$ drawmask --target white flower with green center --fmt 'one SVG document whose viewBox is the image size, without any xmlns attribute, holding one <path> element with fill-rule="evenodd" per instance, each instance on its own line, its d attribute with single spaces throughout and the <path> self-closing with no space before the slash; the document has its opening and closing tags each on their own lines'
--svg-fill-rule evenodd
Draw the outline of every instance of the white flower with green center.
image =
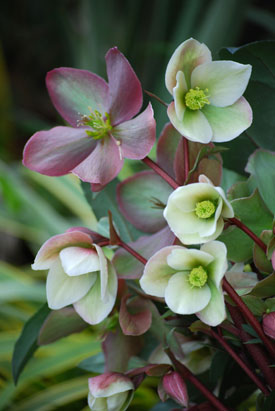
<svg viewBox="0 0 275 411">
<path fill-rule="evenodd" d="M 221 234 L 224 226 L 224 218 L 230 218 L 234 217 L 234 212 L 232 207 L 226 197 L 222 188 L 214 186 L 210 180 L 202 174 L 199 178 L 199 182 L 179 187 L 169 196 L 166 207 L 163 214 L 170 228 L 180 240 L 184 244 L 199 244 L 214 240 Z"/>
<path fill-rule="evenodd" d="M 168 107 L 168 117 L 175 128 L 189 140 L 202 143 L 229 141 L 237 137 L 252 124 L 252 111 L 248 102 L 242 96 L 247 86 L 251 73 L 251 66 L 231 61 L 212 61 L 211 53 L 206 45 L 191 38 L 182 43 L 175 51 L 168 64 L 165 77 L 166 87 L 173 96 L 174 100 Z"/>
<path fill-rule="evenodd" d="M 196 314 L 201 321 L 211 326 L 216 326 L 222 322 L 226 316 L 223 293 L 221 283 L 227 268 L 227 251 L 225 245 L 218 241 L 213 241 L 202 245 L 200 250 L 187 248 L 178 246 L 170 246 L 162 249 L 149 259 L 145 267 L 143 275 L 140 280 L 140 284 L 142 288 L 147 294 L 159 297 L 164 297 L 167 305 L 173 312 L 184 315 L 192 314 Z"/>
</svg>

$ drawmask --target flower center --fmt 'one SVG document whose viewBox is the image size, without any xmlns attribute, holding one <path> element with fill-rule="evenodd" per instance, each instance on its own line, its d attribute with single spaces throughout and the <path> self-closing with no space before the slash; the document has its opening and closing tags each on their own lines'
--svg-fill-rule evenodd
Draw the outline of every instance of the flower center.
<svg viewBox="0 0 275 411">
<path fill-rule="evenodd" d="M 83 125 L 91 127 L 94 130 L 86 130 L 86 133 L 94 139 L 96 140 L 102 138 L 112 130 L 112 127 L 109 114 L 105 112 L 105 116 L 104 118 L 102 114 L 96 110 L 93 112 L 89 107 L 89 109 L 91 113 L 90 115 L 83 115 L 81 118 L 81 122 L 80 120 L 79 125 Z"/>
<path fill-rule="evenodd" d="M 206 270 L 201 266 L 200 266 L 192 269 L 188 277 L 190 285 L 193 287 L 203 287 L 207 281 L 208 276 Z"/>
<path fill-rule="evenodd" d="M 196 205 L 195 212 L 198 217 L 202 219 L 206 219 L 212 217 L 216 210 L 216 206 L 212 201 L 208 200 L 203 200 L 205 201 L 198 202 Z"/>
<path fill-rule="evenodd" d="M 204 94 L 208 92 L 208 89 L 202 90 L 198 87 L 194 88 L 196 89 L 191 89 L 186 93 L 185 98 L 185 102 L 186 106 L 190 108 L 192 110 L 197 110 L 203 108 L 205 104 L 210 104 L 209 100 L 208 99 L 209 95 Z"/>
</svg>

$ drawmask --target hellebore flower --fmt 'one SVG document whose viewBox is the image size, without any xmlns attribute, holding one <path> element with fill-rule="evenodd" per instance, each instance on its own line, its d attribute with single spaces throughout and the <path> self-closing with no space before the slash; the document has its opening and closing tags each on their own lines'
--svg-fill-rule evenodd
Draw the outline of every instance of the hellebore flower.
<svg viewBox="0 0 275 411">
<path fill-rule="evenodd" d="M 130 378 L 127 377 L 122 374 L 111 372 L 113 373 L 106 373 L 89 379 L 89 386 L 88 403 L 91 410 L 110 411 L 125 411 L 128 407 L 133 397 L 134 393 L 134 387 L 133 383 Z"/>
<path fill-rule="evenodd" d="M 115 302 L 117 291 L 117 277 L 114 269 L 111 263 L 105 257 L 102 250 L 98 245 L 93 243 L 93 240 L 87 229 L 76 228 L 69 230 L 63 234 L 57 235 L 45 242 L 38 252 L 32 267 L 35 270 L 49 269 L 46 285 L 46 291 L 49 308 L 57 310 L 69 305 L 73 304 L 76 311 L 88 324 L 95 324 L 99 323 L 106 318 L 111 311 Z"/>
<path fill-rule="evenodd" d="M 212 241 L 201 246 L 200 250 L 187 248 L 178 246 L 171 246 L 163 248 L 150 258 L 145 266 L 144 273 L 140 280 L 140 284 L 142 288 L 147 294 L 159 297 L 164 297 L 167 305 L 173 312 L 184 315 L 192 314 L 196 314 L 201 321 L 211 326 L 216 326 L 222 322 L 226 317 L 224 300 L 221 282 L 227 268 L 227 251 L 225 245 L 218 241 Z"/>
<path fill-rule="evenodd" d="M 226 198 L 223 189 L 219 187 L 215 187 L 209 179 L 205 175 L 200 175 L 199 182 L 179 187 L 169 196 L 167 204 L 163 214 L 168 223 L 169 227 L 180 240 L 183 244 L 198 244 L 207 242 L 216 239 L 221 233 L 224 226 L 224 222 L 223 218 L 230 218 L 234 217 L 234 212 L 232 207 Z"/>
<path fill-rule="evenodd" d="M 175 128 L 189 140 L 206 144 L 210 142 L 224 142 L 234 139 L 250 126 L 252 122 L 252 111 L 250 105 L 242 95 L 246 89 L 251 73 L 251 66 L 231 61 L 212 61 L 211 53 L 206 45 L 190 38 L 177 47 L 168 64 L 165 77 L 166 87 L 175 100 L 168 107 L 168 117 Z"/>
<path fill-rule="evenodd" d="M 45 175 L 58 176 L 71 172 L 77 175 L 80 179 L 94 184 L 94 188 L 101 188 L 114 178 L 119 172 L 123 164 L 123 157 L 131 159 L 142 159 L 150 152 L 155 140 L 155 122 L 151 105 L 149 104 L 146 110 L 133 119 L 142 106 L 142 89 L 139 81 L 128 61 L 116 47 L 109 50 L 106 55 L 107 72 L 109 83 L 107 84 L 104 79 L 89 71 L 70 68 L 58 68 L 51 71 L 47 74 L 46 83 L 50 97 L 55 107 L 60 114 L 72 127 L 59 126 L 47 131 L 36 132 L 24 147 L 23 162 L 26 167 Z"/>
</svg>

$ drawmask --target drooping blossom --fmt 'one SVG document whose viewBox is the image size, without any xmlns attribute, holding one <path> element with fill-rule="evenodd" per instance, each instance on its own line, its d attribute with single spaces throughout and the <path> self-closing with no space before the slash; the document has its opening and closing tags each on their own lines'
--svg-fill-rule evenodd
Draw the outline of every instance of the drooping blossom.
<svg viewBox="0 0 275 411">
<path fill-rule="evenodd" d="M 143 275 L 140 280 L 140 284 L 142 288 L 147 294 L 159 297 L 164 297 L 167 305 L 174 313 L 185 315 L 192 314 L 196 314 L 201 321 L 211 326 L 216 326 L 222 322 L 226 317 L 223 293 L 221 283 L 227 268 L 227 251 L 225 245 L 218 241 L 212 241 L 201 246 L 200 250 L 194 249 L 189 249 L 179 246 L 169 246 L 162 249 L 149 259 L 145 267 Z"/>
<path fill-rule="evenodd" d="M 251 73 L 251 66 L 242 64 L 232 61 L 212 61 L 211 53 L 205 44 L 201 43 L 194 39 L 190 38 L 178 46 L 168 64 L 165 77 L 166 87 L 174 99 L 168 107 L 168 117 L 175 128 L 189 140 L 206 144 L 210 142 L 223 142 L 231 140 L 237 137 L 252 124 L 252 110 L 246 99 L 242 96 L 247 86 Z"/>
<path fill-rule="evenodd" d="M 170 228 L 180 240 L 184 244 L 199 244 L 216 239 L 222 232 L 224 225 L 224 218 L 230 218 L 234 217 L 234 212 L 232 207 L 226 197 L 222 188 L 214 186 L 210 180 L 202 174 L 199 178 L 199 182 L 179 187 L 169 196 L 167 204 L 163 214 Z"/>
<path fill-rule="evenodd" d="M 178 403 L 186 408 L 188 404 L 188 395 L 187 388 L 185 382 L 182 377 L 178 372 L 172 371 L 164 376 L 162 382 L 163 388 L 166 393 Z"/>
<path fill-rule="evenodd" d="M 79 315 L 89 324 L 95 324 L 99 323 L 105 319 L 111 311 L 114 305 L 117 293 L 117 278 L 115 270 L 110 262 L 106 259 L 100 246 L 94 243 L 92 237 L 87 229 L 78 228 L 69 230 L 63 234 L 57 235 L 51 238 L 43 244 L 38 253 L 32 266 L 34 270 L 49 269 L 46 285 L 46 291 L 49 308 L 56 310 L 72 304 Z"/>
<path fill-rule="evenodd" d="M 110 411 L 125 411 L 128 407 L 132 399 L 134 392 L 134 385 L 131 379 L 122 374 L 113 372 L 111 373 L 106 373 L 89 379 L 89 386 L 88 403 L 91 410 Z"/>
<path fill-rule="evenodd" d="M 155 140 L 155 121 L 150 103 L 144 112 L 133 118 L 140 111 L 142 104 L 142 90 L 140 82 L 129 63 L 122 53 L 116 47 L 110 49 L 106 55 L 108 84 L 104 79 L 89 71 L 70 68 L 58 68 L 51 71 L 47 74 L 46 83 L 50 97 L 56 109 L 71 127 L 59 126 L 49 130 L 36 132 L 25 146 L 23 160 L 25 166 L 42 174 L 53 176 L 60 176 L 71 172 L 77 175 L 81 180 L 93 183 L 93 189 L 100 189 L 115 177 L 123 166 L 123 158 L 136 159 L 142 159 L 150 152 Z"/>
</svg>

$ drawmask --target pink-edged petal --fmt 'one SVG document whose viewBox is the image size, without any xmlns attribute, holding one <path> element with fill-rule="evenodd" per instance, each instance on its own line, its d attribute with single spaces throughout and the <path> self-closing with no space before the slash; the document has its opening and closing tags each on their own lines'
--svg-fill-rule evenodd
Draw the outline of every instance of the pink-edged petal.
<svg viewBox="0 0 275 411">
<path fill-rule="evenodd" d="M 59 259 L 57 259 L 55 263 L 51 266 L 47 277 L 46 288 L 47 298 L 48 304 L 51 309 L 59 309 L 76 302 L 88 293 L 89 289 L 92 287 L 95 282 L 98 275 L 94 273 L 85 274 L 77 277 L 69 277 L 64 271 Z"/>
<path fill-rule="evenodd" d="M 164 127 L 162 131 L 158 140 L 157 147 L 157 162 L 169 175 L 173 177 L 175 176 L 174 169 L 174 161 L 176 153 L 178 147 L 182 137 L 180 133 L 175 129 L 171 123 L 167 123 Z"/>
<path fill-rule="evenodd" d="M 67 230 L 66 229 L 66 233 L 76 231 L 80 231 L 89 235 L 93 241 L 98 242 L 102 241 L 106 238 L 104 237 L 98 233 L 89 229 L 85 227 L 73 226 L 75 227 L 72 227 Z"/>
<path fill-rule="evenodd" d="M 210 105 L 206 105 L 202 110 L 203 114 L 205 115 L 213 131 L 213 135 L 212 142 L 224 142 L 229 141 L 237 137 L 251 125 L 253 116 L 251 107 L 245 98 L 241 97 L 233 104 L 229 106 L 225 107 L 217 107 Z"/>
<path fill-rule="evenodd" d="M 226 317 L 226 313 L 224 300 L 222 288 L 220 287 L 217 288 L 213 281 L 209 280 L 208 285 L 211 291 L 211 298 L 208 305 L 202 310 L 196 314 L 200 320 L 208 325 L 213 327 L 218 325 L 224 321 Z"/>
<path fill-rule="evenodd" d="M 108 298 L 106 292 L 107 294 L 108 278 L 108 262 L 102 250 L 98 245 L 94 244 L 95 247 L 97 252 L 99 264 L 100 273 L 101 291 L 101 299 L 104 301 Z"/>
<path fill-rule="evenodd" d="M 56 109 L 69 124 L 76 127 L 81 116 L 90 114 L 89 106 L 93 111 L 97 110 L 101 113 L 105 113 L 107 108 L 108 90 L 108 86 L 104 79 L 89 71 L 70 68 L 57 68 L 47 73 L 46 79 L 46 83 L 50 97 Z"/>
<path fill-rule="evenodd" d="M 201 246 L 201 250 L 213 256 L 214 260 L 208 268 L 208 274 L 211 279 L 217 288 L 219 287 L 222 279 L 224 276 L 228 266 L 227 261 L 227 250 L 225 244 L 219 241 L 211 241 Z"/>
<path fill-rule="evenodd" d="M 129 299 L 129 295 L 125 295 L 121 300 L 119 315 L 119 322 L 124 335 L 129 335 L 136 336 L 144 334 L 151 327 L 152 319 L 152 313 L 150 309 L 152 303 L 146 299 L 137 296 L 133 298 Z"/>
<path fill-rule="evenodd" d="M 245 65 L 231 61 L 214 61 L 196 67 L 192 73 L 191 80 L 192 88 L 198 87 L 203 90 L 207 89 L 208 98 L 211 105 L 222 107 L 228 106 L 234 104 L 243 94 L 247 86 L 251 73 L 251 65 Z"/>
<path fill-rule="evenodd" d="M 109 106 L 107 110 L 111 117 L 112 124 L 115 125 L 130 119 L 138 113 L 142 105 L 142 88 L 140 82 L 130 64 L 123 54 L 116 47 L 110 49 L 106 55 L 107 72 L 109 83 Z"/>
<path fill-rule="evenodd" d="M 99 271 L 100 267 L 99 260 L 98 256 L 95 250 L 81 247 L 68 247 L 62 250 L 61 250 L 59 254 L 62 266 L 66 274 L 70 276 L 76 276 L 92 272 Z"/>
<path fill-rule="evenodd" d="M 168 90 L 172 95 L 173 89 L 176 85 L 176 76 L 179 71 L 183 71 L 185 76 L 186 82 L 189 89 L 190 87 L 190 80 L 191 74 L 195 67 L 212 60 L 211 53 L 205 44 L 201 43 L 194 39 L 190 38 L 184 42 L 179 45 L 173 54 L 169 62 L 166 70 L 165 79 L 166 86 Z"/>
<path fill-rule="evenodd" d="M 213 136 L 213 132 L 211 127 L 207 119 L 201 110 L 196 110 L 184 109 L 183 119 L 178 119 L 175 108 L 175 102 L 171 102 L 167 110 L 167 114 L 172 124 L 177 130 L 180 133 L 188 139 L 188 140 L 201 143 L 206 144 L 210 142 Z"/>
<path fill-rule="evenodd" d="M 97 280 L 90 290 L 81 300 L 77 301 L 74 305 L 75 310 L 80 316 L 85 321 L 90 324 L 97 324 L 104 320 L 109 314 L 112 310 L 115 303 L 117 292 L 117 283 L 118 283 L 116 274 L 111 264 L 109 264 L 108 271 L 108 282 L 105 297 L 105 303 L 101 298 L 101 283 L 100 276 L 97 276 Z"/>
<path fill-rule="evenodd" d="M 59 176 L 67 174 L 87 157 L 94 150 L 96 143 L 93 139 L 86 134 L 85 129 L 79 129 L 59 126 L 46 131 L 42 131 L 35 133 L 27 143 L 24 149 L 23 156 L 23 164 L 30 169 L 49 176 Z"/>
<path fill-rule="evenodd" d="M 163 248 L 153 255 L 147 262 L 145 266 L 143 275 L 140 280 L 141 287 L 147 294 L 156 296 L 160 297 L 164 297 L 166 288 L 171 277 L 175 274 L 175 270 L 168 266 L 167 262 L 167 258 L 171 251 L 175 249 L 182 249 L 178 246 L 169 246 Z"/>
<path fill-rule="evenodd" d="M 78 231 L 71 231 L 63 234 L 57 235 L 51 238 L 44 243 L 40 249 L 37 254 L 34 262 L 31 269 L 38 270 L 48 269 L 56 259 L 59 253 L 63 248 L 73 246 L 84 246 L 92 248 L 92 240 L 90 236 L 84 232 Z"/>
<path fill-rule="evenodd" d="M 89 390 L 92 395 L 97 398 L 104 397 L 108 397 L 112 395 L 134 389 L 134 386 L 130 378 L 127 377 L 122 374 L 116 373 L 104 373 L 104 374 L 91 378 L 88 381 L 89 386 Z"/>
<path fill-rule="evenodd" d="M 168 306 L 173 312 L 184 315 L 193 314 L 207 306 L 210 300 L 211 296 L 210 290 L 207 284 L 200 288 L 198 287 L 194 287 L 190 284 L 188 279 L 189 273 L 178 272 L 170 278 L 167 286 L 165 290 L 165 301 Z"/>
<path fill-rule="evenodd" d="M 78 176 L 82 181 L 93 183 L 106 184 L 112 180 L 118 174 L 122 167 L 123 163 L 123 159 L 121 153 L 117 144 L 115 140 L 111 135 L 107 137 L 98 141 L 95 149 L 85 160 L 71 171 Z"/>
<path fill-rule="evenodd" d="M 144 111 L 135 118 L 131 120 L 124 122 L 113 128 L 112 134 L 120 144 L 122 156 L 131 159 L 141 159 L 145 157 L 150 151 L 155 141 L 156 128 L 156 124 L 155 120 L 153 116 L 153 110 L 150 102 L 145 111 Z"/>
</svg>

